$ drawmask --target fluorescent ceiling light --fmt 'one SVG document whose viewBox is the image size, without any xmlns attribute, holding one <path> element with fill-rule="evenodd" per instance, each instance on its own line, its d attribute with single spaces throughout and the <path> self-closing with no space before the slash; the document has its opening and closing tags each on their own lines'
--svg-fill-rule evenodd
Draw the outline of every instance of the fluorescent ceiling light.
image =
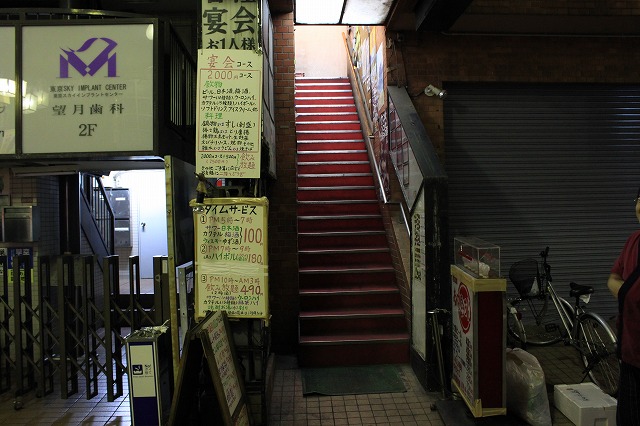
<svg viewBox="0 0 640 426">
<path fill-rule="evenodd" d="M 342 14 L 343 0 L 295 0 L 295 11 L 296 23 L 309 24 L 334 24 L 339 23 Z"/>
<path fill-rule="evenodd" d="M 394 0 L 386 0 L 382 1 L 378 0 L 348 0 L 346 4 L 344 15 L 342 19 L 342 24 L 361 25 L 379 25 L 384 23 Z"/>
<path fill-rule="evenodd" d="M 384 24 L 394 2 L 394 0 L 294 0 L 295 10 L 295 24 L 334 25 L 379 25 Z"/>
</svg>

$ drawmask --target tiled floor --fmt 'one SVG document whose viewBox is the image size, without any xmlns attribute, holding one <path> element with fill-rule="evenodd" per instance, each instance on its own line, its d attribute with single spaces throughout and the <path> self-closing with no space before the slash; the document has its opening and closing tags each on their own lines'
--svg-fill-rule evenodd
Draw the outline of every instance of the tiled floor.
<svg viewBox="0 0 640 426">
<path fill-rule="evenodd" d="M 444 425 L 439 412 L 431 408 L 441 397 L 441 393 L 424 391 L 409 365 L 401 366 L 402 378 L 408 391 L 399 393 L 338 396 L 303 396 L 301 370 L 297 368 L 294 357 L 277 357 L 273 395 L 270 407 L 270 425 L 294 426 L 331 425 Z M 89 400 L 79 394 L 66 400 L 60 399 L 58 391 L 38 399 L 31 391 L 22 397 L 23 408 L 19 410 L 14 409 L 14 395 L 11 391 L 0 395 L 0 425 L 130 425 L 131 421 L 128 397 L 121 397 L 113 402 L 108 402 L 103 390 L 99 396 Z M 571 422 L 553 407 L 553 384 L 578 383 L 581 379 L 579 361 L 574 348 L 557 345 L 552 347 L 528 349 L 538 358 L 544 370 L 551 403 L 551 415 L 554 426 L 572 426 Z M 488 424 L 485 417 L 483 425 Z"/>
</svg>

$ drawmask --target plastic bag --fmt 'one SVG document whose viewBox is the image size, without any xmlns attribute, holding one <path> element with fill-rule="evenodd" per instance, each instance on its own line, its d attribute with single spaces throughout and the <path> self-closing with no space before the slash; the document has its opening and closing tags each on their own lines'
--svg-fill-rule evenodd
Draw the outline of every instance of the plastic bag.
<svg viewBox="0 0 640 426">
<path fill-rule="evenodd" d="M 507 408 L 508 412 L 521 418 L 534 426 L 552 426 L 548 395 L 546 389 L 544 373 L 536 357 L 520 348 L 514 349 L 507 349 L 506 358 L 506 378 Z"/>
</svg>

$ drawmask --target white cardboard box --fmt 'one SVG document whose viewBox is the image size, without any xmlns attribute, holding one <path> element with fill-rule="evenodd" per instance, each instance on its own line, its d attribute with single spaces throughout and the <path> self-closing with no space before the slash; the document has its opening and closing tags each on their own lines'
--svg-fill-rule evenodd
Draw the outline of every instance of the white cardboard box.
<svg viewBox="0 0 640 426">
<path fill-rule="evenodd" d="M 572 385 L 554 385 L 554 402 L 556 407 L 577 426 L 615 426 L 616 422 L 616 409 L 617 403 L 616 399 L 605 393 L 597 386 L 592 383 L 583 383 Z"/>
</svg>

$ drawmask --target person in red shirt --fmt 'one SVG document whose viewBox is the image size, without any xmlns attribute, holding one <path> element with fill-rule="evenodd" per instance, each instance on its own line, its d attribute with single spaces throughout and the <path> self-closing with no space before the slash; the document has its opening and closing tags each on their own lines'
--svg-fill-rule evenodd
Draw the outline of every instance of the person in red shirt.
<svg viewBox="0 0 640 426">
<path fill-rule="evenodd" d="M 613 265 L 608 281 L 608 286 L 613 295 L 618 299 L 619 310 L 618 317 L 618 354 L 621 358 L 620 381 L 617 398 L 617 426 L 640 426 L 640 282 L 640 270 L 636 271 L 640 266 L 640 231 L 636 231 L 627 240 L 620 255 Z M 635 203 L 635 210 L 637 218 L 640 222 L 640 188 Z"/>
</svg>

